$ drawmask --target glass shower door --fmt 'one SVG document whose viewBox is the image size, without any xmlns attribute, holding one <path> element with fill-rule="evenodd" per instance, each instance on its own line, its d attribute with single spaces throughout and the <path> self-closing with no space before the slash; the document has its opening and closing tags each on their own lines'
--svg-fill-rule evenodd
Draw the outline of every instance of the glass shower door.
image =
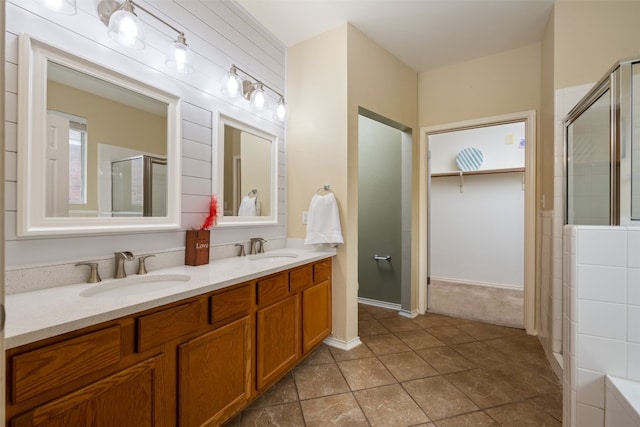
<svg viewBox="0 0 640 427">
<path fill-rule="evenodd" d="M 612 181 L 611 158 L 611 103 L 610 88 L 599 95 L 591 105 L 566 127 L 567 150 L 566 155 L 566 223 L 578 225 L 611 225 L 611 185 Z"/>
</svg>

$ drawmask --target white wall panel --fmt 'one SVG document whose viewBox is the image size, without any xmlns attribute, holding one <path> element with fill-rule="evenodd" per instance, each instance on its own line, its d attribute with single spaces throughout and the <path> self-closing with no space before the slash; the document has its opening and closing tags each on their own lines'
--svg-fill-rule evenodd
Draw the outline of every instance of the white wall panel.
<svg viewBox="0 0 640 427">
<path fill-rule="evenodd" d="M 15 123 L 5 122 L 5 150 L 10 151 L 17 152 L 17 126 Z"/>
<path fill-rule="evenodd" d="M 182 144 L 183 205 L 182 230 L 199 226 L 208 212 L 208 202 L 212 186 L 212 176 L 217 177 L 217 171 L 212 164 L 217 148 L 217 114 L 225 114 L 274 134 L 279 138 L 278 169 L 279 204 L 278 225 L 220 229 L 212 231 L 212 246 L 235 243 L 258 235 L 270 239 L 284 239 L 286 235 L 286 205 L 284 125 L 274 120 L 269 113 L 258 113 L 250 109 L 246 100 L 225 98 L 220 91 L 222 78 L 233 62 L 281 93 L 285 84 L 286 48 L 232 2 L 217 0 L 139 1 L 143 6 L 184 32 L 194 55 L 195 72 L 186 76 L 172 73 L 164 67 L 164 51 L 176 34 L 140 10 L 139 16 L 146 26 L 147 46 L 142 51 L 122 48 L 109 38 L 105 27 L 96 15 L 96 0 L 77 0 L 78 12 L 74 16 L 60 15 L 42 8 L 31 0 L 8 0 L 6 6 L 6 44 L 5 73 L 7 77 L 6 97 L 5 134 L 7 196 L 9 200 L 5 217 L 7 268 L 13 269 L 26 266 L 65 263 L 111 256 L 117 250 L 130 250 L 138 254 L 184 247 L 184 231 L 150 232 L 131 235 L 103 235 L 72 237 L 16 238 L 15 186 L 16 176 L 16 151 L 18 34 L 24 32 L 76 55 L 181 97 L 182 101 Z"/>
</svg>

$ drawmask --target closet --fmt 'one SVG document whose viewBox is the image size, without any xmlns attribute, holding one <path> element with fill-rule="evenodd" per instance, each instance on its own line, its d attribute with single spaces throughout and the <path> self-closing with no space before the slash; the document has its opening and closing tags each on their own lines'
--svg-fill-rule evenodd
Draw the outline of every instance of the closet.
<svg viewBox="0 0 640 427">
<path fill-rule="evenodd" d="M 430 159 L 429 207 L 430 267 L 429 310 L 508 326 L 523 327 L 525 224 L 525 122 L 516 122 L 436 133 L 428 136 Z"/>
</svg>

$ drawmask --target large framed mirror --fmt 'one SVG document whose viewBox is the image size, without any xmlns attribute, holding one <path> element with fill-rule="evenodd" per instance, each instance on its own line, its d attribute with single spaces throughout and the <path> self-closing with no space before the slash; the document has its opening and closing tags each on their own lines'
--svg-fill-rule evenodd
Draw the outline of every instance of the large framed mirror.
<svg viewBox="0 0 640 427">
<path fill-rule="evenodd" d="M 19 59 L 18 140 L 18 234 L 22 236 L 142 231 L 180 228 L 180 101 L 178 97 L 22 34 L 20 38 Z"/>
<path fill-rule="evenodd" d="M 223 215 L 218 222 L 219 226 L 242 225 L 264 225 L 277 223 L 277 136 L 261 130 L 228 116 L 220 115 L 218 125 L 218 197 L 222 204 Z"/>
</svg>

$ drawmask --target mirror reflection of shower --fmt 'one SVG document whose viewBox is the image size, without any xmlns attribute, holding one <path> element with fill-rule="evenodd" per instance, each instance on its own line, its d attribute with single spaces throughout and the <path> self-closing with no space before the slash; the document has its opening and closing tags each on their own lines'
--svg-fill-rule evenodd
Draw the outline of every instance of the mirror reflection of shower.
<svg viewBox="0 0 640 427">
<path fill-rule="evenodd" d="M 167 159 L 145 155 L 140 155 L 133 157 L 117 160 L 111 162 L 111 187 L 112 217 L 118 217 L 162 217 L 167 215 Z"/>
</svg>

